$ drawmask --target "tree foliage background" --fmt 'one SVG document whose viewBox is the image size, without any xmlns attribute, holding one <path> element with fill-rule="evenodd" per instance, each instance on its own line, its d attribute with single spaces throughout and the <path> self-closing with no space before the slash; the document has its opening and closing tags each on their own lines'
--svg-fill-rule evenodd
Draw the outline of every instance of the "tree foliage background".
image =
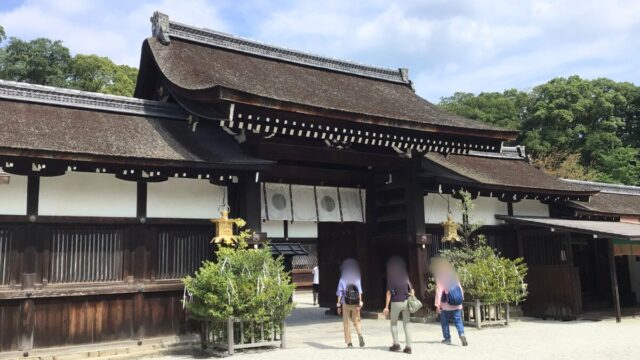
<svg viewBox="0 0 640 360">
<path fill-rule="evenodd" d="M 439 105 L 449 111 L 467 117 L 492 124 L 518 130 L 520 134 L 517 143 L 525 145 L 535 164 L 553 175 L 562 177 L 640 185 L 640 165 L 638 161 L 640 141 L 640 87 L 628 82 L 617 82 L 603 78 L 591 80 L 583 79 L 577 75 L 566 78 L 555 78 L 528 91 L 512 89 L 501 92 L 481 93 L 477 95 L 468 93 L 456 93 L 452 96 L 441 99 Z"/>
<path fill-rule="evenodd" d="M 137 76 L 137 69 L 126 65 L 116 65 L 108 58 L 95 55 L 88 55 L 78 54 L 71 56 L 69 49 L 65 47 L 61 41 L 42 38 L 26 41 L 13 37 L 7 38 L 4 30 L 0 25 L 0 79 L 76 89 L 117 95 L 132 96 Z"/>
</svg>

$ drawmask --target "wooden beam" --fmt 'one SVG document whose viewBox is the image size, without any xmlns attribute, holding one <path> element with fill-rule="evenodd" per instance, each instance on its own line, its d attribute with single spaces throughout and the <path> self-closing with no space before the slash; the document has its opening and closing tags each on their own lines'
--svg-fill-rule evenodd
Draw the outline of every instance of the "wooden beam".
<svg viewBox="0 0 640 360">
<path fill-rule="evenodd" d="M 262 141 L 254 145 L 255 156 L 268 160 L 274 160 L 280 162 L 292 161 L 321 164 L 333 164 L 346 165 L 355 168 L 365 168 L 369 167 L 380 168 L 392 168 L 407 167 L 411 165 L 409 159 L 403 158 L 396 155 L 386 155 L 371 153 L 360 152 L 349 150 L 340 150 L 328 148 L 308 146 L 300 146 Z"/>
<path fill-rule="evenodd" d="M 621 310 L 619 293 L 618 284 L 617 274 L 615 262 L 614 249 L 613 238 L 608 238 L 609 246 L 609 260 L 610 272 L 611 284 L 613 299 L 616 322 L 621 323 Z"/>
<path fill-rule="evenodd" d="M 262 182 L 281 182 L 302 185 L 314 185 L 337 186 L 345 187 L 352 186 L 358 186 L 365 187 L 370 177 L 370 171 L 353 171 L 329 168 L 302 166 L 280 165 L 275 165 L 271 170 L 262 174 L 261 179 Z"/>
</svg>

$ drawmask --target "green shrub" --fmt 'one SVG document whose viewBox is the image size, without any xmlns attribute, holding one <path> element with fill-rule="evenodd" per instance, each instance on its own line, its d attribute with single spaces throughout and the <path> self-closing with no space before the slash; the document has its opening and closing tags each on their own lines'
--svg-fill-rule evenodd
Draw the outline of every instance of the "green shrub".
<svg viewBox="0 0 640 360">
<path fill-rule="evenodd" d="M 291 282 L 290 276 L 284 269 L 282 258 L 273 259 L 269 247 L 258 249 L 245 249 L 241 247 L 220 247 L 216 254 L 216 261 L 207 261 L 193 276 L 189 276 L 183 279 L 186 289 L 191 295 L 191 301 L 186 304 L 189 311 L 198 318 L 216 320 L 225 320 L 229 317 L 250 321 L 265 321 L 272 320 L 281 321 L 292 311 L 294 306 L 291 300 L 295 287 Z"/>
<path fill-rule="evenodd" d="M 460 280 L 465 292 L 465 298 L 469 300 L 480 300 L 481 302 L 493 304 L 498 303 L 518 303 L 526 299 L 527 293 L 524 281 L 528 268 L 521 257 L 514 260 L 502 257 L 499 253 L 479 239 L 477 246 L 442 251 L 440 255 L 453 264 L 457 270 Z"/>
</svg>

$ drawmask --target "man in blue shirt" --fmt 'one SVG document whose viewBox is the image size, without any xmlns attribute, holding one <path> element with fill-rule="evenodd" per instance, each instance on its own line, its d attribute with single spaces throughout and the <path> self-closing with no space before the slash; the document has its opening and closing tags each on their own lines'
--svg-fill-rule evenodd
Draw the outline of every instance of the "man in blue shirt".
<svg viewBox="0 0 640 360">
<path fill-rule="evenodd" d="M 349 348 L 353 347 L 351 339 L 350 321 L 353 322 L 355 328 L 358 335 L 360 348 L 365 345 L 361 329 L 361 321 L 360 312 L 363 305 L 362 296 L 363 292 L 362 290 L 360 273 L 358 265 L 356 261 L 352 259 L 346 259 L 341 266 L 341 276 L 336 293 L 337 299 L 337 309 L 339 316 L 341 313 L 343 320 L 345 342 Z"/>
</svg>

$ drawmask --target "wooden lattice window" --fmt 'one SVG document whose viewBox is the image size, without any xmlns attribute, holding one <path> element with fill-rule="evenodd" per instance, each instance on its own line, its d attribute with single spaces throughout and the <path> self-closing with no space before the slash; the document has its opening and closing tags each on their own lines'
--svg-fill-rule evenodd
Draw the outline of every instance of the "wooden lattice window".
<svg viewBox="0 0 640 360">
<path fill-rule="evenodd" d="M 158 267 L 156 275 L 156 279 L 178 279 L 194 273 L 202 264 L 205 259 L 211 259 L 213 253 L 211 249 L 210 242 L 213 235 L 211 228 L 201 230 L 183 229 L 173 229 L 160 231 L 158 235 Z"/>
<path fill-rule="evenodd" d="M 314 267 L 318 265 L 317 246 L 316 244 L 300 244 L 308 253 L 308 255 L 293 256 L 292 263 L 293 269 L 300 270 L 310 270 L 314 268 Z"/>
<path fill-rule="evenodd" d="M 123 275 L 123 231 L 119 229 L 92 227 L 83 227 L 81 228 L 55 228 L 51 230 L 50 256 L 49 283 L 113 282 L 122 281 Z"/>
</svg>

